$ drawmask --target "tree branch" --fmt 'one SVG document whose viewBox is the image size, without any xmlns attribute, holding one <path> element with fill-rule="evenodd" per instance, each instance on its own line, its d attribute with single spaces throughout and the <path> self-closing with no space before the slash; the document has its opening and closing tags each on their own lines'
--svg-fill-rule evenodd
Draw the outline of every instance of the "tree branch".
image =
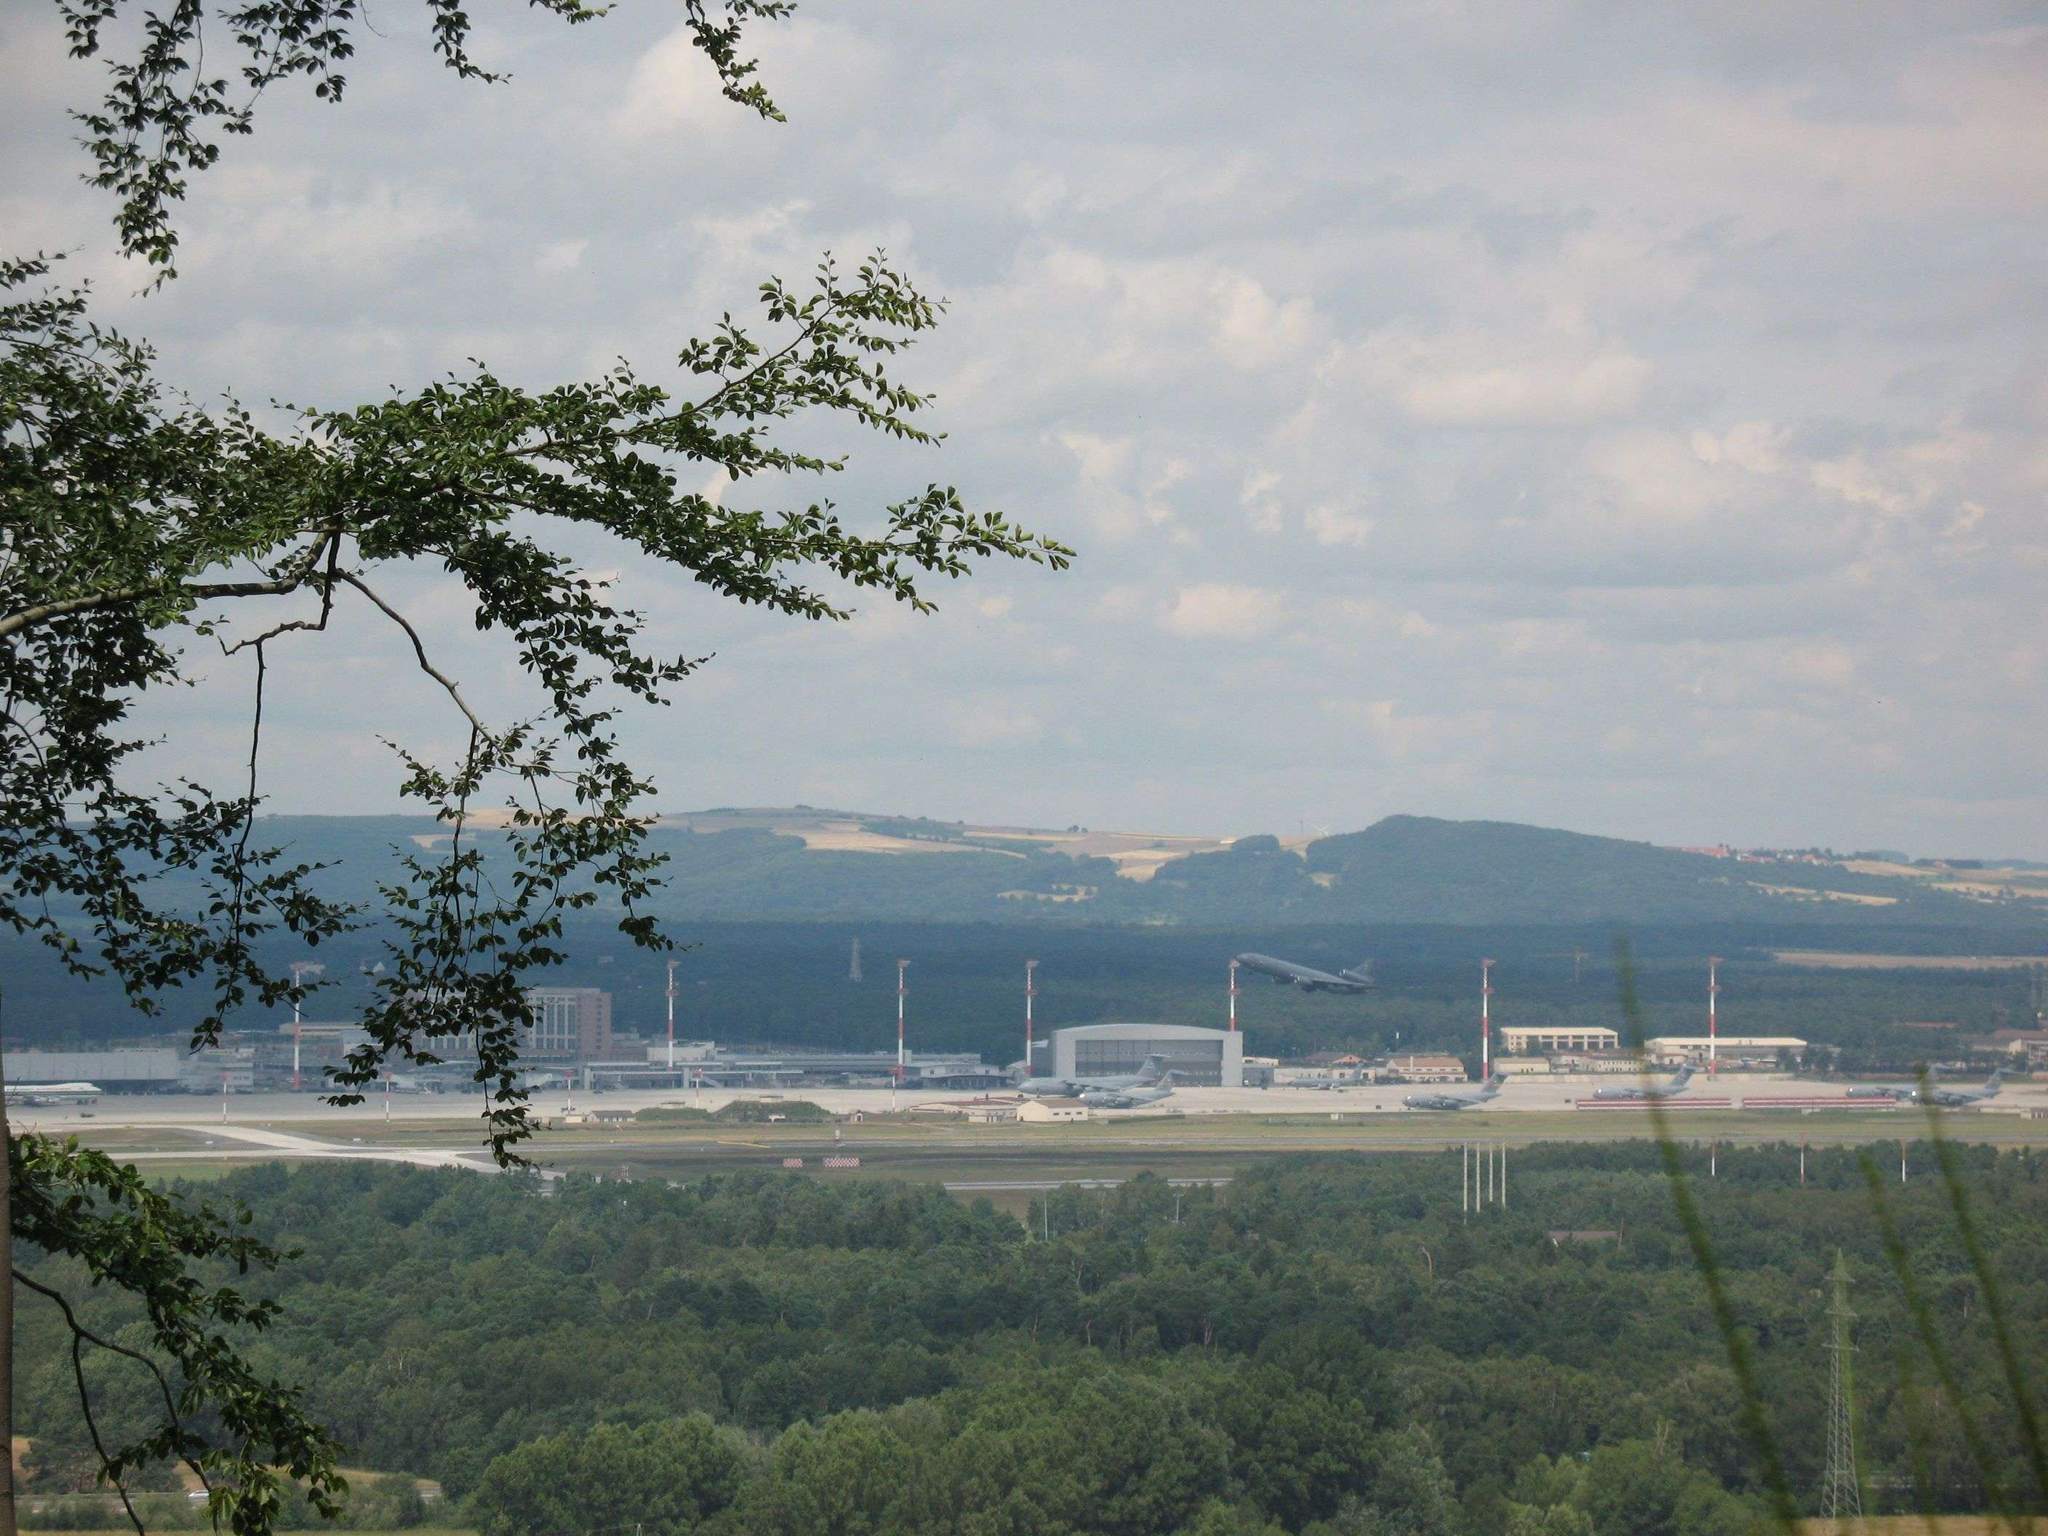
<svg viewBox="0 0 2048 1536">
<path fill-rule="evenodd" d="M 219 582 L 188 585 L 176 582 L 133 585 L 34 605 L 0 618 L 0 641 L 53 618 L 123 606 L 154 597 L 178 595 L 193 603 L 223 598 L 290 594 L 305 583 L 330 539 L 339 537 L 335 530 L 324 533 L 302 556 L 297 573 L 260 582 Z"/>
<path fill-rule="evenodd" d="M 462 697 L 458 685 L 435 667 L 428 658 L 422 639 L 412 624 L 400 613 L 351 572 L 335 570 L 332 578 L 354 587 L 405 631 L 413 646 L 420 669 L 444 688 L 476 732 L 489 735 L 482 722 Z"/>
<path fill-rule="evenodd" d="M 159 1366 L 145 1354 L 103 1338 L 80 1322 L 68 1299 L 61 1293 L 12 1268 L 12 1280 L 52 1301 L 60 1309 L 72 1334 L 72 1355 L 81 1408 L 96 1452 L 104 1470 L 114 1465 L 114 1459 L 107 1454 L 93 1415 L 89 1391 L 83 1374 L 81 1344 L 87 1342 L 138 1362 L 151 1372 L 163 1397 L 167 1419 L 177 1443 L 178 1459 L 189 1467 L 209 1494 L 213 1490 L 202 1465 L 187 1452 L 187 1438 L 168 1382 Z M 107 1473 L 138 1536 L 146 1536 L 145 1529 L 135 1511 L 118 1473 Z"/>
</svg>

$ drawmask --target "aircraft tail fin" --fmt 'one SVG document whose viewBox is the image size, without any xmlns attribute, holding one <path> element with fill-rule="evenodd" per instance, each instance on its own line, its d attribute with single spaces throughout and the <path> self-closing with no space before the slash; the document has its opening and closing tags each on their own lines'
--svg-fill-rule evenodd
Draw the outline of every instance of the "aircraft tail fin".
<svg viewBox="0 0 2048 1536">
<path fill-rule="evenodd" d="M 1144 1060 L 1137 1075 L 1141 1081 L 1148 1083 L 1156 1083 L 1169 1073 L 1169 1069 L 1165 1066 L 1164 1058 L 1158 1055 L 1151 1055 Z"/>
<path fill-rule="evenodd" d="M 1685 1087 L 1690 1082 L 1696 1070 L 1691 1062 L 1686 1062 L 1680 1067 L 1669 1086 L 1671 1091 Z"/>
<path fill-rule="evenodd" d="M 1339 974 L 1345 979 L 1369 986 L 1376 984 L 1372 969 L 1373 961 L 1366 959 L 1351 967 L 1340 970 Z"/>
<path fill-rule="evenodd" d="M 2001 1067 L 1994 1070 L 1984 1085 L 1984 1093 L 1988 1096 L 1995 1096 L 2001 1089 L 2005 1072 L 2005 1068 Z"/>
<path fill-rule="evenodd" d="M 1504 1086 L 1505 1076 L 1499 1072 L 1495 1072 L 1486 1081 L 1482 1089 L 1482 1097 L 1489 1098 L 1496 1096 Z"/>
</svg>

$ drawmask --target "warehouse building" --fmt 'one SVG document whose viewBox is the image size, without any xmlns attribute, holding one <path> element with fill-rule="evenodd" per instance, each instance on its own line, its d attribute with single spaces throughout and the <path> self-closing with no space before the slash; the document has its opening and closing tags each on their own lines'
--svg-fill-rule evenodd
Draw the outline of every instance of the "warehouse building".
<svg viewBox="0 0 2048 1536">
<path fill-rule="evenodd" d="M 1527 1026 L 1506 1026 L 1498 1031 L 1503 1053 L 1510 1055 L 1546 1054 L 1561 1052 L 1601 1052 L 1614 1051 L 1620 1048 L 1619 1034 L 1614 1029 L 1601 1027 Z"/>
<path fill-rule="evenodd" d="M 109 1092 L 170 1091 L 178 1086 L 184 1053 L 174 1047 L 112 1047 L 101 1049 L 65 1050 L 18 1049 L 7 1052 L 6 1071 L 10 1083 L 23 1086 L 63 1082 L 90 1082 Z"/>
<path fill-rule="evenodd" d="M 1049 1063 L 1041 1059 L 1043 1074 L 1071 1080 L 1136 1074 L 1149 1056 L 1160 1056 L 1182 1086 L 1244 1087 L 1243 1037 L 1241 1033 L 1194 1026 L 1142 1023 L 1106 1023 L 1065 1028 L 1053 1031 Z"/>
<path fill-rule="evenodd" d="M 1713 1038 L 1705 1035 L 1656 1037 L 1646 1042 L 1645 1051 L 1652 1061 L 1665 1065 L 1705 1065 L 1711 1050 L 1721 1064 L 1726 1065 L 1739 1061 L 1751 1061 L 1775 1064 L 1780 1052 L 1803 1052 L 1809 1043 L 1804 1039 L 1787 1036 L 1746 1036 L 1723 1034 Z"/>
<path fill-rule="evenodd" d="M 194 1052 L 177 1046 L 125 1047 L 59 1051 L 32 1049 L 10 1052 L 6 1065 L 11 1084 L 24 1087 L 57 1082 L 88 1082 L 110 1094 L 157 1092 L 216 1093 L 226 1089 L 241 1093 L 253 1089 L 256 1051 L 248 1045 L 228 1045 Z"/>
</svg>

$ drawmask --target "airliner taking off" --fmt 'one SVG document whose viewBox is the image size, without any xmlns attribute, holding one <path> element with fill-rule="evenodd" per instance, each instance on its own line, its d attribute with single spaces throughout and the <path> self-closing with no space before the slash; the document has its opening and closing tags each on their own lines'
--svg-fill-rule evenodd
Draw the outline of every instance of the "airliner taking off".
<svg viewBox="0 0 2048 1536">
<path fill-rule="evenodd" d="M 1277 984 L 1293 985 L 1310 992 L 1320 991 L 1353 994 L 1372 989 L 1376 984 L 1371 972 L 1369 961 L 1332 973 L 1255 952 L 1239 954 L 1234 958 L 1240 967 L 1271 977 Z"/>
<path fill-rule="evenodd" d="M 103 1090 L 90 1082 L 74 1082 L 48 1084 L 7 1084 L 5 1088 L 5 1103 L 31 1106 L 93 1103 L 101 1097 Z"/>
</svg>

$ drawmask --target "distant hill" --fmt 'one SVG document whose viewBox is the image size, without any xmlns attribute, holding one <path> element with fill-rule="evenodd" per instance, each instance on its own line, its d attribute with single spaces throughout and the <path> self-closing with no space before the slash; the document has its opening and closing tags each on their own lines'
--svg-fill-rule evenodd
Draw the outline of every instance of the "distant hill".
<svg viewBox="0 0 2048 1536">
<path fill-rule="evenodd" d="M 2048 878 L 2018 869 L 1954 871 L 1798 856 L 1721 855 L 1512 823 L 1392 816 L 1358 832 L 1307 840 L 1262 834 L 1216 839 L 1071 828 L 1062 831 L 800 810 L 707 813 L 667 818 L 657 840 L 672 861 L 666 902 L 679 916 L 831 918 L 864 915 L 935 920 L 1200 924 L 1446 923 L 1467 925 L 1704 922 L 1979 923 L 1991 917 L 2048 922 Z"/>
<path fill-rule="evenodd" d="M 1612 1023 L 1613 982 L 1599 975 L 1609 940 L 1625 928 L 1645 966 L 1645 1002 L 1666 1026 L 1697 1018 L 1700 956 L 1718 952 L 1754 969 L 1777 949 L 1900 956 L 2039 954 L 2048 935 L 2048 879 L 2017 868 L 1678 849 L 1520 824 L 1393 816 L 1360 831 L 1309 840 L 1260 833 L 1233 839 L 941 822 L 923 817 L 795 807 L 724 809 L 663 817 L 652 842 L 670 861 L 651 912 L 687 944 L 684 1025 L 704 1038 L 885 1046 L 894 1038 L 893 986 L 876 984 L 895 955 L 915 956 L 916 1036 L 924 1046 L 1013 1053 L 1022 958 L 1041 958 L 1041 1021 L 1075 1022 L 1140 1017 L 1196 1021 L 1217 1017 L 1224 958 L 1256 948 L 1331 967 L 1373 956 L 1382 992 L 1338 1006 L 1278 987 L 1245 999 L 1265 1049 L 1354 1049 L 1371 1042 L 1456 1043 L 1469 1039 L 1471 960 L 1498 956 L 1516 1018 Z M 1850 1040 L 1893 1019 L 1959 1019 L 1990 1029 L 2031 1017 L 2020 973 L 1808 972 L 1760 996 L 1751 971 L 1728 1001 L 1757 1030 Z M 323 865 L 327 890 L 374 912 L 400 853 L 430 859 L 448 846 L 448 829 L 426 818 L 275 817 L 259 824 L 257 839 Z M 144 1027 L 111 984 L 72 982 L 32 940 L 0 935 L 10 1032 L 46 1041 L 127 1036 Z M 659 1029 L 664 968 L 621 938 L 600 904 L 571 918 L 563 978 L 615 992 L 621 1028 Z M 385 959 L 377 923 L 320 947 L 331 989 L 316 1000 L 316 1017 L 350 1017 L 369 997 L 361 972 Z M 190 1027 L 206 997 L 176 993 L 158 1028 Z M 470 831 L 488 866 L 506 859 L 499 830 Z M 869 954 L 869 984 L 849 983 L 850 944 L 858 938 Z M 302 954 L 278 939 L 260 950 L 276 966 Z M 198 885 L 166 881 L 166 893 L 201 902 Z"/>
<path fill-rule="evenodd" d="M 1604 921 L 1654 922 L 1742 920 L 1815 905 L 1850 905 L 1866 920 L 1878 909 L 1913 904 L 1922 892 L 1904 883 L 1858 875 L 1842 867 L 1799 863 L 1749 863 L 1642 843 L 1511 823 L 1393 816 L 1361 832 L 1321 839 L 1306 850 L 1305 870 L 1311 878 L 1324 877 L 1329 900 L 1347 915 L 1370 920 L 1481 924 Z"/>
<path fill-rule="evenodd" d="M 669 860 L 656 915 L 702 921 L 879 919 L 959 922 L 1237 926 L 1416 923 L 1471 925 L 1640 924 L 1795 920 L 1807 925 L 2048 924 L 2048 878 L 2036 871 L 1824 859 L 1808 854 L 1760 858 L 1680 849 L 1513 823 L 1391 816 L 1361 831 L 1309 840 L 1261 834 L 1231 838 L 949 823 L 916 816 L 792 807 L 722 809 L 663 816 L 652 841 Z M 372 903 L 397 851 L 418 855 L 446 847 L 447 829 L 424 818 L 277 817 L 259 823 L 258 839 L 287 845 L 295 858 L 328 863 L 337 894 Z M 482 828 L 472 834 L 486 852 L 500 833 Z"/>
</svg>

